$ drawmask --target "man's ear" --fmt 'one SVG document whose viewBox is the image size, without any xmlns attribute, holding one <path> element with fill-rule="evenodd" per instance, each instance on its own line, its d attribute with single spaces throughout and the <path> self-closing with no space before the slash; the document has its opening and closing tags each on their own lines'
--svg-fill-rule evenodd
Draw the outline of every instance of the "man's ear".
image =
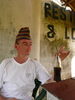
<svg viewBox="0 0 75 100">
<path fill-rule="evenodd" d="M 15 43 L 14 48 L 17 49 L 17 44 L 16 45 Z"/>
</svg>

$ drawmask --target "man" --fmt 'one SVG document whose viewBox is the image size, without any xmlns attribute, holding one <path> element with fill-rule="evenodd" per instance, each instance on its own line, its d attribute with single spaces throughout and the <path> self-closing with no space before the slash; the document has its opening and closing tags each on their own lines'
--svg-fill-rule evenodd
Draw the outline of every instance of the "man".
<svg viewBox="0 0 75 100">
<path fill-rule="evenodd" d="M 36 78 L 44 84 L 45 82 L 51 78 L 51 77 L 45 69 L 40 63 L 35 60 L 30 59 L 29 57 L 32 46 L 32 42 L 30 34 L 30 31 L 28 27 L 23 27 L 25 28 L 21 28 L 20 31 L 19 30 L 17 37 L 16 35 L 15 47 L 17 51 L 17 56 L 13 58 L 10 58 L 3 60 L 0 66 L 0 93 L 1 97 L 0 95 L 0 100 L 32 100 L 32 92 L 35 86 L 35 81 L 34 83 L 35 78 Z"/>
</svg>

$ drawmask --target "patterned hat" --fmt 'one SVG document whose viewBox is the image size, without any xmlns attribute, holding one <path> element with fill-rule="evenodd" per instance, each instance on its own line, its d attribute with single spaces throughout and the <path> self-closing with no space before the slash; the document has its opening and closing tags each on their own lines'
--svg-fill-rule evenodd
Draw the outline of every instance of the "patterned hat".
<svg viewBox="0 0 75 100">
<path fill-rule="evenodd" d="M 26 39 L 31 40 L 30 32 L 29 27 L 24 27 L 20 29 L 18 35 L 16 37 L 16 41 L 23 39 Z"/>
</svg>

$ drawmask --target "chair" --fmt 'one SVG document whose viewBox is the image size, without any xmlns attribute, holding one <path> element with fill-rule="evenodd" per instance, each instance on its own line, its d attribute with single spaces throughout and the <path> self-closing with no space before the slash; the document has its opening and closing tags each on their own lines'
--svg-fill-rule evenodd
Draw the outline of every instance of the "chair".
<svg viewBox="0 0 75 100">
<path fill-rule="evenodd" d="M 43 99 L 46 95 L 47 94 L 45 89 L 42 89 L 39 95 L 39 96 L 36 97 L 35 100 L 43 100 Z"/>
<path fill-rule="evenodd" d="M 37 79 L 35 79 L 35 89 L 34 87 L 33 92 L 32 96 L 33 96 L 35 100 L 42 100 L 46 95 L 46 90 L 44 89 L 41 90 L 38 96 L 36 96 L 38 90 L 41 84 L 41 82 Z"/>
</svg>

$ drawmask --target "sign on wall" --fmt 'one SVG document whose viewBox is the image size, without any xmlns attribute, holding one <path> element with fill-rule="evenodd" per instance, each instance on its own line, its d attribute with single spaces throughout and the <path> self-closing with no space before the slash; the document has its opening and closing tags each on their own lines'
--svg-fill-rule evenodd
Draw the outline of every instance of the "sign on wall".
<svg viewBox="0 0 75 100">
<path fill-rule="evenodd" d="M 71 39 L 75 40 L 75 34 L 74 36 L 75 27 L 73 26 L 70 27 L 70 34 L 68 34 L 68 28 L 69 28 L 67 24 L 65 23 L 68 23 L 72 25 L 73 20 L 74 21 L 73 17 L 74 18 L 72 13 L 74 12 L 64 9 L 66 8 L 61 7 L 56 4 L 52 2 L 47 3 L 49 2 L 45 2 L 44 5 L 44 19 L 46 20 L 48 20 L 46 19 L 51 20 L 51 16 L 54 20 L 60 21 L 59 20 L 66 24 L 64 28 L 64 34 L 65 32 L 64 37 L 66 39 Z M 53 24 L 49 24 L 48 22 L 47 28 L 50 30 L 47 32 L 47 36 L 50 38 L 54 38 L 55 34 L 56 34 L 55 31 L 55 25 Z"/>
</svg>

